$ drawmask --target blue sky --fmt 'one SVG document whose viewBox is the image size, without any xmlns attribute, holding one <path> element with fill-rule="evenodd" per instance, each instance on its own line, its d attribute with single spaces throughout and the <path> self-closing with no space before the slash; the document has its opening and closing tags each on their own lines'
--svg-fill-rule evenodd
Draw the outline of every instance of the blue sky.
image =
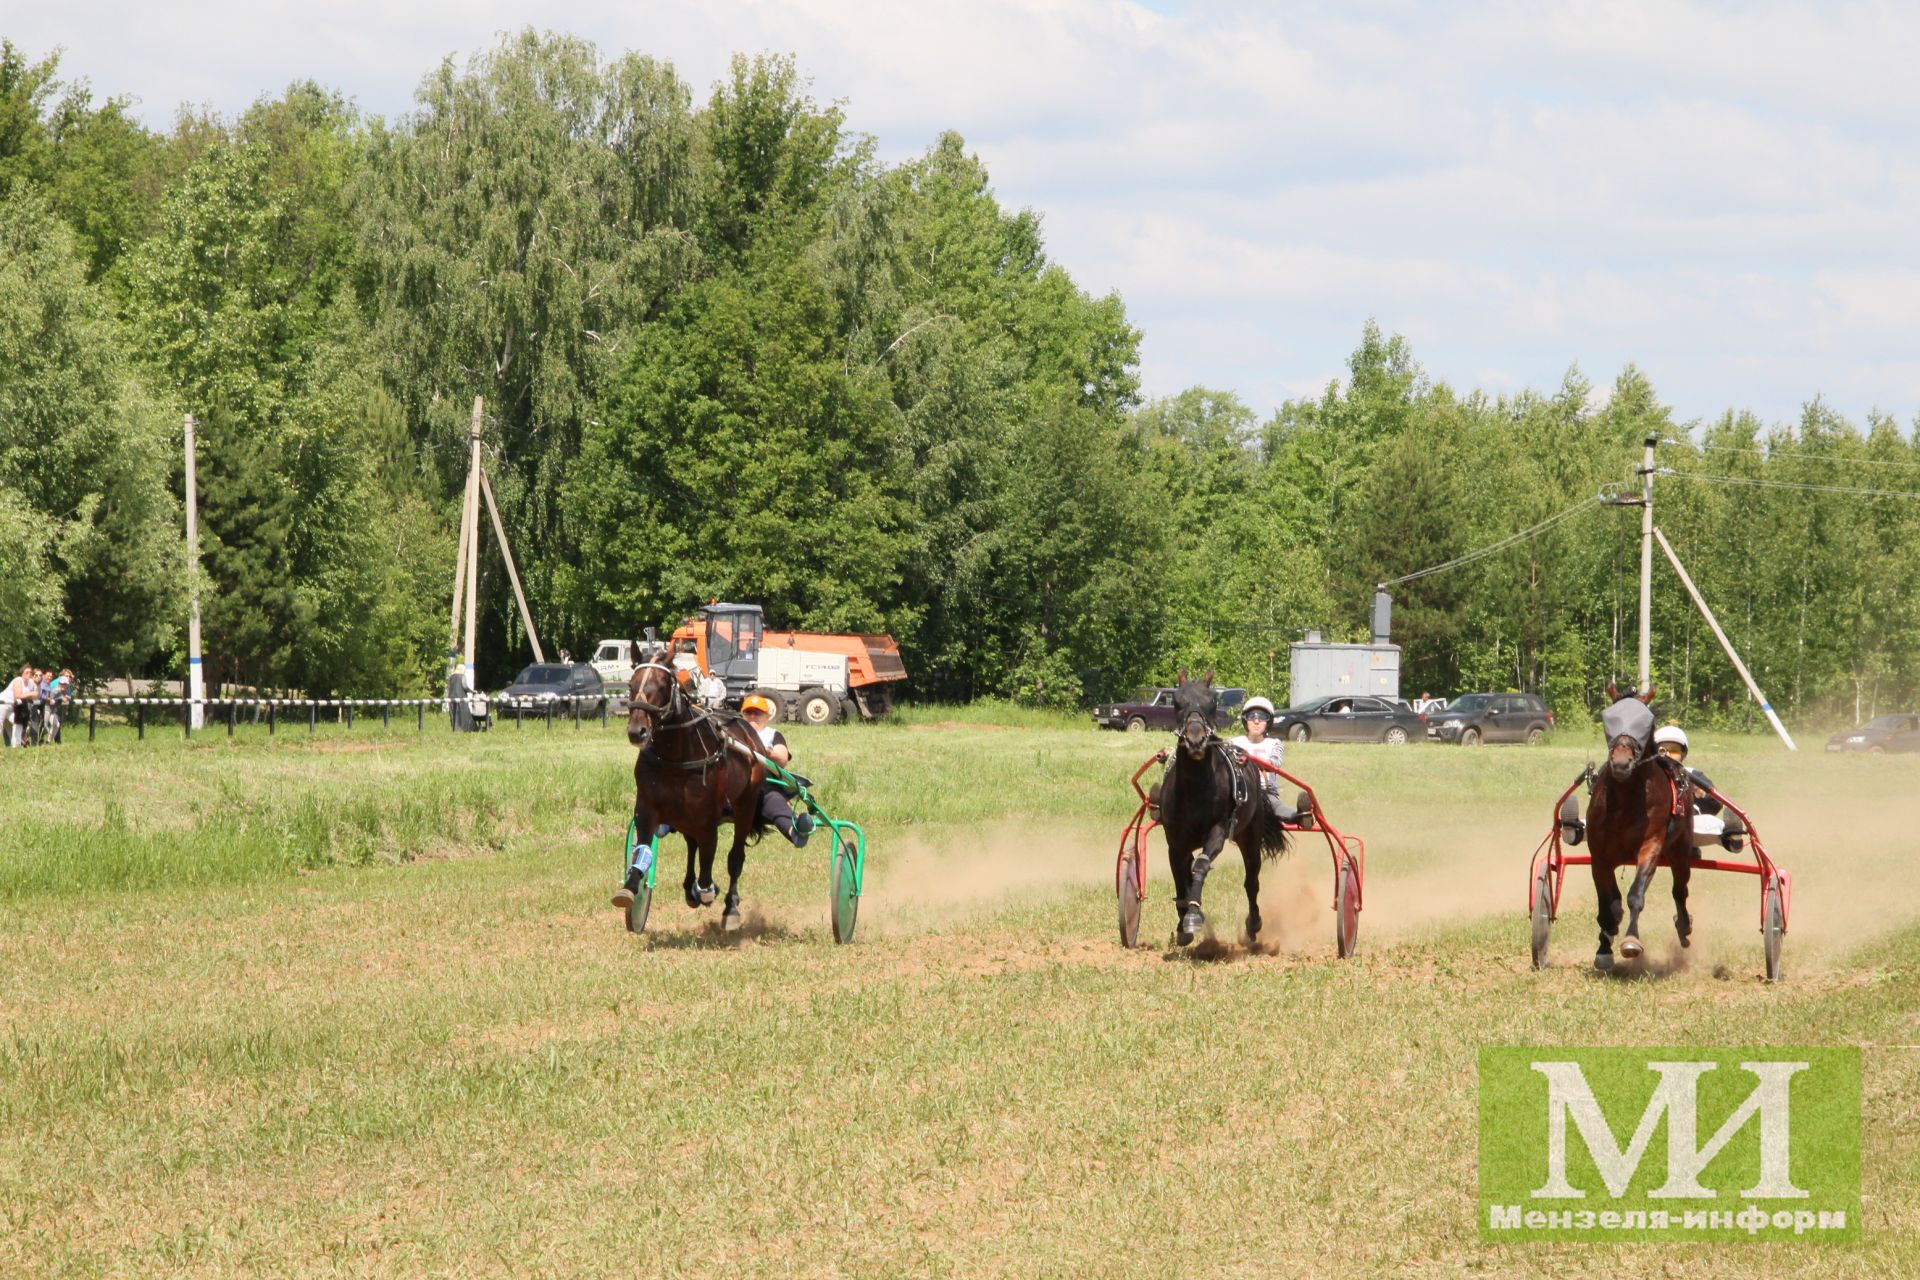
<svg viewBox="0 0 1920 1280">
<path fill-rule="evenodd" d="M 1644 369 L 1682 421 L 1741 407 L 1786 422 L 1816 393 L 1857 422 L 1876 407 L 1911 428 L 1920 398 L 1920 104 L 1909 63 L 1920 42 L 1920 7 L 1887 4 L 1573 3 L 1138 4 L 1123 0 L 970 0 L 933 6 L 857 0 L 708 0 L 700 5 L 583 0 L 560 9 L 502 0 L 339 0 L 323 7 L 234 0 L 173 5 L 1 1 L 0 30 L 34 57 L 61 46 L 64 74 L 139 97 L 144 118 L 162 127 L 182 102 L 233 112 L 303 76 L 343 89 L 366 111 L 397 117 L 429 67 L 489 46 L 498 31 L 559 22 L 610 54 L 630 48 L 668 59 L 703 93 L 734 51 L 785 51 L 890 159 L 918 153 L 943 129 L 959 130 L 988 163 L 1001 200 L 1043 212 L 1051 255 L 1092 292 L 1119 291 L 1145 336 L 1142 378 L 1153 395 L 1199 383 L 1235 391 L 1262 413 L 1337 376 L 1368 317 L 1407 337 L 1429 374 L 1466 390 L 1553 389 L 1572 363 L 1602 387 L 1630 360 Z"/>
</svg>

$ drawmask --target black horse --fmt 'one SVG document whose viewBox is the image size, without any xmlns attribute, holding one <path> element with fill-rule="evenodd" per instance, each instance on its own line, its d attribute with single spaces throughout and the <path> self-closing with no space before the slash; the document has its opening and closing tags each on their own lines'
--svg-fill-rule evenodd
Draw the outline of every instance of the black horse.
<svg viewBox="0 0 1920 1280">
<path fill-rule="evenodd" d="M 1205 878 L 1229 838 L 1238 845 L 1243 856 L 1248 907 L 1247 936 L 1256 939 L 1262 926 L 1258 900 L 1260 864 L 1287 850 L 1285 828 L 1269 812 L 1262 794 L 1260 770 L 1220 740 L 1212 727 L 1218 704 L 1211 668 L 1196 682 L 1182 669 L 1174 695 L 1178 741 L 1157 791 L 1160 822 L 1166 835 L 1177 906 L 1181 913 L 1174 944 L 1187 946 L 1205 925 L 1201 902 Z"/>
</svg>

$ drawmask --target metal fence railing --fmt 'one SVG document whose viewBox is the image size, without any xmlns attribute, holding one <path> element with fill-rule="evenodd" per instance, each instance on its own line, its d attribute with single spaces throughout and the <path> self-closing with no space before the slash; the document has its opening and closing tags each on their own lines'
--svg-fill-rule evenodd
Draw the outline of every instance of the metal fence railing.
<svg viewBox="0 0 1920 1280">
<path fill-rule="evenodd" d="M 509 717 L 523 730 L 528 720 L 542 721 L 549 732 L 556 722 L 608 726 L 615 701 L 624 702 L 624 695 L 601 694 L 511 698 L 478 696 L 399 699 L 355 698 L 286 699 L 270 698 L 207 698 L 199 700 L 202 724 L 198 732 L 217 732 L 222 726 L 230 738 L 239 725 L 265 725 L 271 737 L 282 726 L 303 724 L 311 735 L 323 724 L 353 726 L 357 715 L 364 720 L 377 713 L 385 727 L 391 727 L 395 711 L 414 710 L 417 730 L 424 733 L 429 709 L 446 718 L 451 729 L 455 708 L 467 709 L 484 728 Z M 75 729 L 78 710 L 85 709 L 88 741 L 94 741 L 102 714 L 121 716 L 144 740 L 150 719 L 156 727 L 177 722 L 186 738 L 194 736 L 193 700 L 185 697 L 73 697 L 57 702 L 64 731 Z"/>
</svg>

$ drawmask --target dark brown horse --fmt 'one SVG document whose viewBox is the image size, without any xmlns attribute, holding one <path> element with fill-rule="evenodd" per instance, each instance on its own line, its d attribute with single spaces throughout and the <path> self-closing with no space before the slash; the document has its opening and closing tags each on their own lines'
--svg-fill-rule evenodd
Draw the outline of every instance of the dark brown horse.
<svg viewBox="0 0 1920 1280">
<path fill-rule="evenodd" d="M 1183 668 L 1174 695 L 1178 741 L 1158 790 L 1159 818 L 1166 836 L 1180 922 L 1175 932 L 1175 945 L 1187 946 L 1206 924 L 1201 904 L 1205 878 L 1229 838 L 1239 846 L 1243 858 L 1248 909 L 1246 928 L 1249 938 L 1257 938 L 1261 928 L 1258 894 L 1260 862 L 1286 851 L 1285 830 L 1266 808 L 1258 770 L 1217 738 L 1212 721 L 1219 703 L 1210 668 L 1200 681 L 1191 681 Z"/>
<path fill-rule="evenodd" d="M 688 853 L 683 895 L 689 907 L 709 906 L 718 894 L 712 877 L 720 823 L 731 822 L 734 833 L 727 860 L 728 883 L 722 925 L 732 931 L 741 925 L 739 878 L 744 867 L 746 839 L 760 827 L 758 797 L 766 772 L 757 759 L 762 744 L 738 716 L 706 711 L 689 696 L 682 674 L 657 659 L 638 665 L 629 683 L 628 741 L 640 749 L 634 769 L 636 829 L 643 841 L 656 831 L 675 830 L 686 839 Z M 634 887 L 630 880 L 622 892 L 630 895 Z"/>
<path fill-rule="evenodd" d="M 1676 929 L 1682 946 L 1689 945 L 1692 922 L 1686 906 L 1691 869 L 1691 789 L 1686 772 L 1650 751 L 1653 689 L 1622 695 L 1612 683 L 1608 686 L 1610 705 L 1601 718 L 1609 745 L 1606 766 L 1596 770 L 1586 816 L 1586 832 L 1598 905 L 1599 943 L 1593 966 L 1601 972 L 1613 968 L 1612 940 L 1621 925 L 1622 897 L 1617 880 L 1618 868 L 1631 866 L 1635 871 L 1624 902 L 1628 913 L 1620 953 L 1630 960 L 1643 954 L 1638 922 L 1652 875 L 1664 857 L 1673 873 Z"/>
</svg>

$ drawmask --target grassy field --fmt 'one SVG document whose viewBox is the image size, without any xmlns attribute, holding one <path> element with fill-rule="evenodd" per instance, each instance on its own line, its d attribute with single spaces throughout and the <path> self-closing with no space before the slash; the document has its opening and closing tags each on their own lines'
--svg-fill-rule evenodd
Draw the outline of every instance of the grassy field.
<svg viewBox="0 0 1920 1280">
<path fill-rule="evenodd" d="M 1674 951 L 1664 877 L 1649 902 L 1651 963 L 1634 975 L 1591 976 L 1591 885 L 1571 880 L 1549 972 L 1526 966 L 1525 867 L 1558 792 L 1591 753 L 1585 740 L 1525 750 L 1306 746 L 1288 754 L 1339 823 L 1368 840 L 1369 884 L 1358 958 L 1334 961 L 1326 854 L 1306 845 L 1270 873 L 1263 897 L 1271 948 L 1235 945 L 1243 904 L 1235 858 L 1209 884 L 1214 960 L 1115 945 L 1110 872 L 1131 770 L 1158 742 L 1051 719 L 919 711 L 886 726 L 793 731 L 797 756 L 837 811 L 865 823 L 874 845 L 858 943 L 836 948 L 828 936 L 825 851 L 762 844 L 748 854 L 746 933 L 728 938 L 669 891 L 681 858 L 668 859 L 649 936 L 627 936 L 605 898 L 616 882 L 632 754 L 616 730 L 527 727 L 465 740 L 406 727 L 134 741 L 128 732 L 0 760 L 0 1275 L 816 1275 L 837 1276 L 1488 1275 L 1885 1276 L 1920 1274 L 1920 767 L 1912 760 L 1792 756 L 1759 741 L 1705 741 L 1695 755 L 1726 791 L 1751 800 L 1770 848 L 1796 875 L 1786 984 L 1761 983 L 1756 887 L 1743 876 L 1696 880 L 1697 945 Z M 1475 1055 L 1480 1044 L 1860 1044 L 1866 1071 L 1866 1234 L 1846 1246 L 1486 1246 L 1475 1237 Z M 1164 939 L 1174 918 L 1162 865 L 1144 932 Z"/>
</svg>

